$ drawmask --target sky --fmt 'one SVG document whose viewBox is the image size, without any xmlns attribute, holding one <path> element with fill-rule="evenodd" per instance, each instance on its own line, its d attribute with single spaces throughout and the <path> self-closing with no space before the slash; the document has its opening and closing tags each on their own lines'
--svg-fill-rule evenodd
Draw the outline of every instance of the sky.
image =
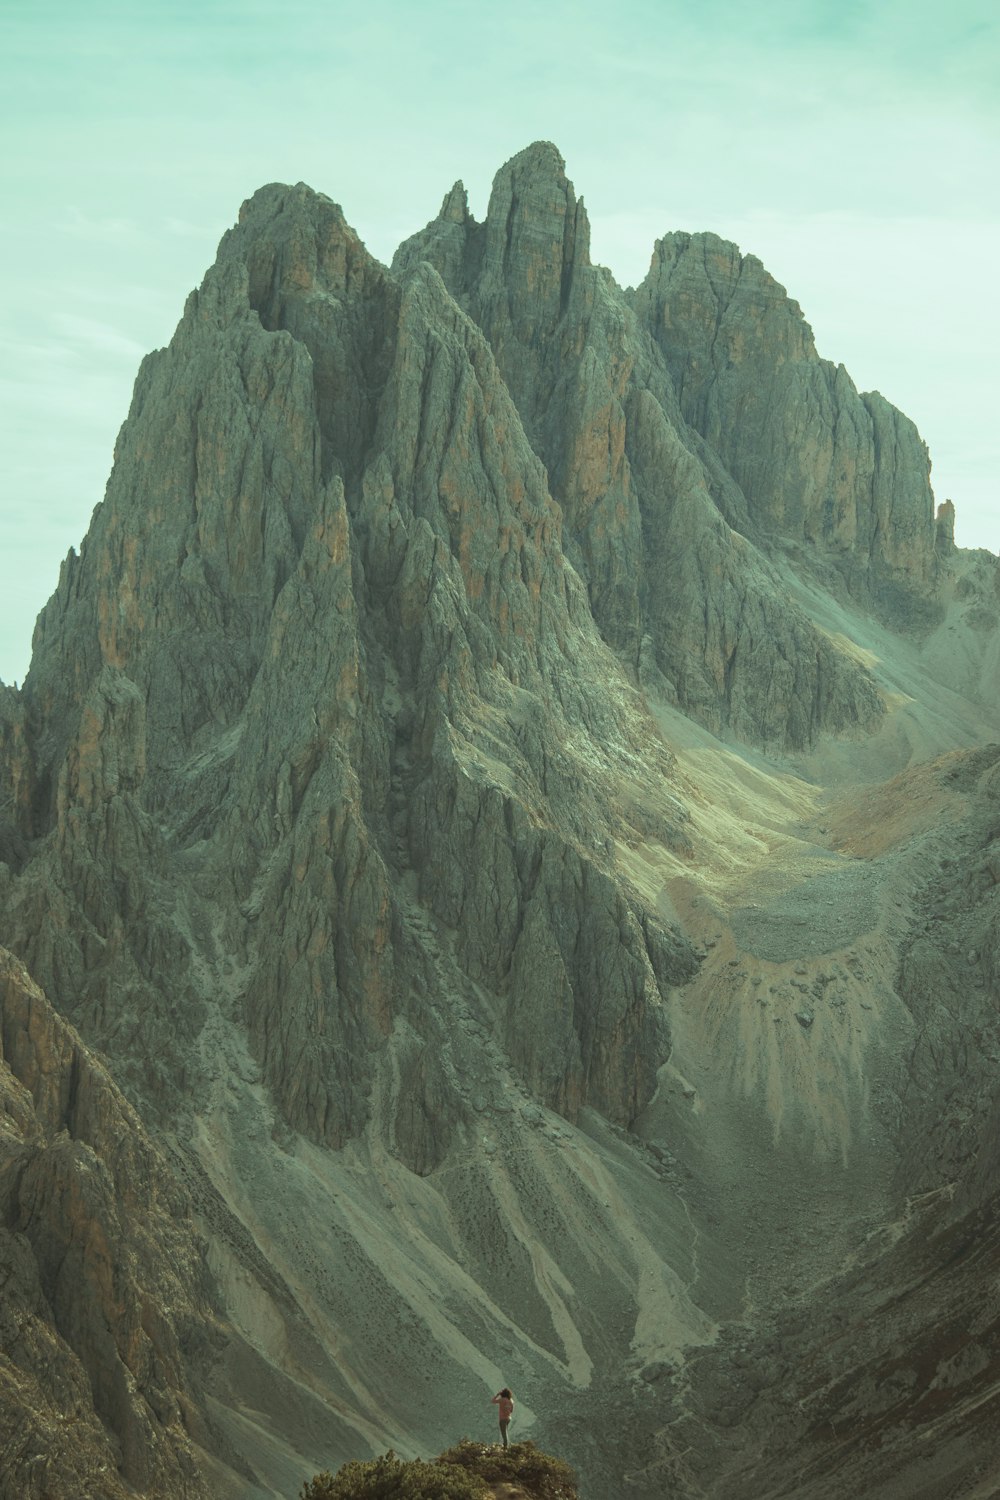
<svg viewBox="0 0 1000 1500">
<path fill-rule="evenodd" d="M 1000 550 L 1000 375 L 996 353 L 1000 345 L 1000 7 L 988 0 L 638 0 L 508 0 L 504 5 L 427 0 L 0 0 L 0 505 L 0 679 L 23 681 L 35 616 L 56 585 L 61 558 L 80 541 L 102 496 L 140 358 L 170 340 L 188 291 L 200 282 L 242 201 L 266 181 L 304 181 L 335 199 L 374 255 L 388 261 L 397 243 L 434 216 L 448 187 L 461 177 L 481 218 L 496 168 L 534 139 L 554 140 L 592 220 L 592 255 L 627 286 L 645 276 L 654 240 L 670 230 L 713 230 L 758 256 L 803 308 L 822 356 L 845 364 L 860 390 L 877 389 L 914 419 L 930 449 L 936 498 L 956 501 L 958 544 Z"/>
</svg>

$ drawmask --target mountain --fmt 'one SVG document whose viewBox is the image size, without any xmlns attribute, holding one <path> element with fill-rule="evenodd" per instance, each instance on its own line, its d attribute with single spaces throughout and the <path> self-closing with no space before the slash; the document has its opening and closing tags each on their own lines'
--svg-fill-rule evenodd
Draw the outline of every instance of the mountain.
<svg viewBox="0 0 1000 1500">
<path fill-rule="evenodd" d="M 514 1387 L 520 1431 L 573 1462 L 585 1496 L 902 1496 L 989 1495 L 997 1394 L 995 1151 L 1000 607 L 997 558 L 955 549 L 951 504 L 935 509 L 925 445 L 905 416 L 819 357 L 800 311 L 757 261 L 711 235 L 667 234 L 641 287 L 626 292 L 590 261 L 588 219 L 553 145 L 536 143 L 500 169 L 481 225 L 459 183 L 386 269 L 371 257 L 334 202 L 304 186 L 266 186 L 246 202 L 169 344 L 143 361 L 105 497 L 38 622 L 24 690 L 0 688 L 2 988 L 2 1240 L 12 1296 L 0 1366 L 12 1416 L 0 1431 L 0 1495 L 78 1496 L 84 1464 L 94 1495 L 289 1497 L 311 1473 L 390 1447 L 407 1456 L 493 1432 L 492 1391 Z"/>
</svg>

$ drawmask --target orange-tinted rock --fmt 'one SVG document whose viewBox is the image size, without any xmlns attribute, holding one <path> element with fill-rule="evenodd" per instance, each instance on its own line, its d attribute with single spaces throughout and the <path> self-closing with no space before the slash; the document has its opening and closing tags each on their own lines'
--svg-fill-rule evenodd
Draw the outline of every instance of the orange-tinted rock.
<svg viewBox="0 0 1000 1500">
<path fill-rule="evenodd" d="M 117 1497 L 139 1491 L 152 1497 L 204 1495 L 188 1424 L 196 1400 L 180 1345 L 207 1332 L 206 1276 L 184 1196 L 116 1086 L 15 960 L 0 949 L 0 1266 L 4 1334 L 0 1359 L 0 1472 L 18 1486 L 2 1492 L 48 1500 Z"/>
</svg>

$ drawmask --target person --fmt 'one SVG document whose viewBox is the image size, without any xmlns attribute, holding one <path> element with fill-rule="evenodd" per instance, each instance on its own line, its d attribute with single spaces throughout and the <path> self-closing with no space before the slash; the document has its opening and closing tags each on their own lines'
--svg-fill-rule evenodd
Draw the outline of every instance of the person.
<svg viewBox="0 0 1000 1500">
<path fill-rule="evenodd" d="M 492 1399 L 492 1404 L 498 1405 L 499 1430 L 503 1448 L 508 1448 L 508 1430 L 514 1407 L 511 1389 L 504 1387 Z"/>
</svg>

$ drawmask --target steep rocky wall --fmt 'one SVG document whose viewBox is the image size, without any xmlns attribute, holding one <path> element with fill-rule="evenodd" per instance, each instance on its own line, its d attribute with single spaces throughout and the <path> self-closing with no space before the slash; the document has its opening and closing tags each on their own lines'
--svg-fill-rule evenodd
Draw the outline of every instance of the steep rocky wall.
<svg viewBox="0 0 1000 1500">
<path fill-rule="evenodd" d="M 0 881 L 6 881 L 10 873 L 19 869 L 27 852 L 27 836 L 31 828 L 34 772 L 33 757 L 26 736 L 24 703 L 20 694 L 0 682 L 0 765 L 2 769 L 4 790 L 0 797 Z"/>
<path fill-rule="evenodd" d="M 935 521 L 928 452 L 913 424 L 878 393 L 859 395 L 845 368 L 820 359 L 801 310 L 756 258 L 711 234 L 673 233 L 657 242 L 647 276 L 632 301 L 642 324 L 651 331 L 669 369 L 684 417 L 719 455 L 746 497 L 754 529 L 804 540 L 836 559 L 853 589 L 865 600 L 891 605 L 894 584 L 899 595 L 918 595 L 933 583 L 935 570 Z"/>
<path fill-rule="evenodd" d="M 368 256 L 334 204 L 302 187 L 264 189 L 249 202 L 167 349 L 145 362 L 105 500 L 42 619 L 26 699 L 41 768 L 33 818 L 39 856 L 10 904 L 9 938 L 89 1033 L 109 1045 L 145 1033 L 151 1048 L 127 1046 L 133 1083 L 155 1108 L 202 1076 L 198 1037 L 221 992 L 242 1012 L 266 1079 L 296 1127 L 335 1146 L 364 1128 L 377 1055 L 412 1000 L 396 956 L 414 942 L 395 885 L 408 870 L 419 872 L 420 898 L 456 932 L 468 978 L 490 986 L 501 1026 L 545 996 L 548 973 L 527 969 L 527 953 L 561 952 L 559 1022 L 545 1061 L 519 1049 L 544 1098 L 574 1112 L 590 1102 L 627 1121 L 649 1096 L 667 1047 L 663 993 L 693 962 L 680 937 L 643 937 L 651 919 L 614 886 L 611 837 L 630 821 L 619 787 L 642 752 L 669 781 L 672 757 L 596 631 L 579 580 L 563 555 L 561 518 L 487 343 L 426 264 L 395 281 Z M 606 892 L 590 917 L 565 888 Z M 510 848 L 537 827 L 544 856 Z M 537 720 L 528 734 L 516 695 L 529 695 Z M 498 766 L 524 768 L 494 794 Z M 574 931 L 593 941 L 602 963 L 590 963 Z M 471 800 L 473 816 L 445 817 Z"/>
<path fill-rule="evenodd" d="M 837 1153 L 854 1174 L 828 1178 L 826 1277 L 856 1186 L 870 1205 L 886 1179 L 890 1123 L 908 1132 L 886 1213 L 912 1188 L 957 1183 L 956 1163 L 992 1149 L 989 907 L 971 972 L 984 980 L 970 1011 L 915 940 L 879 1036 L 856 954 L 814 976 L 819 995 L 839 984 L 822 1024 L 787 1009 L 806 987 L 784 922 L 773 1019 L 760 1003 L 768 952 L 750 967 L 718 941 L 736 889 L 745 929 L 778 926 L 782 862 L 816 812 L 824 758 L 845 767 L 856 743 L 867 777 L 919 744 L 916 677 L 847 638 L 841 577 L 881 608 L 897 588 L 935 608 L 944 575 L 979 642 L 965 673 L 983 699 L 995 674 L 992 572 L 965 575 L 941 528 L 937 565 L 926 561 L 926 464 L 904 418 L 832 377 L 764 272 L 725 253 L 704 287 L 679 291 L 668 268 L 632 303 L 589 258 L 586 215 L 552 146 L 524 151 L 499 172 L 485 225 L 475 224 L 459 187 L 388 272 L 372 260 L 334 203 L 304 187 L 267 186 L 247 202 L 169 346 L 144 362 L 106 496 L 40 621 L 25 691 L 0 690 L 0 909 L 5 940 L 109 1064 L 184 1173 L 232 1321 L 199 1388 L 177 1349 L 209 1327 L 186 1205 L 149 1143 L 125 1148 L 137 1122 L 118 1094 L 105 1134 L 76 1105 L 96 1090 L 81 1042 L 45 1042 L 58 1064 L 35 1068 L 20 1032 L 58 1033 L 55 1017 L 4 1032 L 11 1148 L 3 1200 L 25 1352 L 7 1378 L 15 1408 L 72 1406 L 88 1383 L 119 1447 L 83 1411 L 98 1493 L 187 1482 L 183 1424 L 214 1453 L 224 1493 L 276 1496 L 299 1487 L 306 1458 L 340 1459 L 393 1440 L 419 1451 L 464 1408 L 471 1382 L 524 1377 L 540 1435 L 562 1435 L 608 1494 L 627 1470 L 640 1493 L 698 1495 L 721 1471 L 756 1459 L 720 1417 L 768 1411 L 795 1451 L 806 1430 L 774 1382 L 775 1347 L 745 1381 L 746 1349 L 718 1328 L 784 1296 L 783 1282 L 748 1267 L 783 1245 L 734 1176 L 742 1163 L 806 1225 L 812 1211 L 805 1186 Z M 883 1283 L 868 1282 L 859 1379 L 882 1379 Z M 991 1214 L 986 1182 L 969 1169 L 940 1244 L 965 1215 Z M 819 1375 L 827 1414 L 854 1410 L 837 1381 L 849 1361 L 841 1344 Z M 738 456 L 731 407 L 775 359 L 770 406 L 750 398 Z M 55 1261 L 102 1268 L 99 1292 L 74 1302 Z M 905 1102 L 886 1043 L 920 1033 Z M 877 880 L 844 855 L 849 904 L 863 905 Z M 707 366 L 698 342 L 718 316 L 728 364 Z M 826 878 L 841 854 L 817 843 L 806 863 Z M 964 1110 L 960 1079 L 975 1051 L 977 1106 Z M 135 1249 L 119 1204 L 156 1228 Z M 697 1038 L 701 1093 L 677 1069 Z M 667 1410 L 677 1418 L 658 1464 L 652 1437 Z M 77 1202 L 58 1240 L 37 1226 Z M 701 1467 L 676 1457 L 683 1435 L 698 1441 Z M 808 1329 L 772 1334 L 806 1355 Z M 743 759 L 705 730 L 758 747 Z M 787 755 L 818 752 L 797 782 Z M 992 833 L 974 869 L 985 882 Z M 737 1055 L 751 1037 L 759 1070 Z"/>
<path fill-rule="evenodd" d="M 59 1019 L 21 965 L 0 949 L 0 1273 L 3 1277 L 0 1424 L 0 1494 L 12 1497 L 118 1497 L 135 1493 L 196 1499 L 205 1494 L 193 1444 L 205 1443 L 206 1431 L 187 1361 L 212 1338 L 205 1272 L 187 1203 L 129 1105 L 71 1028 Z"/>
<path fill-rule="evenodd" d="M 532 445 L 544 462 L 551 489 L 563 512 L 567 553 L 587 583 L 591 610 L 606 640 L 638 671 L 646 642 L 667 693 L 714 728 L 727 727 L 755 742 L 806 745 L 823 732 L 876 721 L 882 709 L 867 674 L 824 639 L 793 605 L 767 561 L 737 532 L 757 536 L 761 527 L 727 448 L 677 398 L 674 367 L 648 331 L 657 321 L 641 297 L 634 309 L 606 270 L 590 263 L 588 220 L 554 146 L 539 142 L 509 161 L 496 176 L 485 224 L 473 221 L 461 183 L 446 196 L 438 218 L 399 248 L 392 266 L 400 272 L 426 261 L 437 267 L 449 290 L 485 333 Z M 741 451 L 748 463 L 765 462 L 754 431 L 747 430 Z M 784 350 L 764 341 L 759 360 L 784 361 Z M 814 430 L 807 423 L 801 442 L 792 433 L 784 439 L 798 456 Z M 894 471 L 897 492 L 911 486 L 912 475 Z M 754 647 L 734 652 L 736 635 Z M 699 314 L 710 320 L 711 306 L 702 298 Z"/>
</svg>

